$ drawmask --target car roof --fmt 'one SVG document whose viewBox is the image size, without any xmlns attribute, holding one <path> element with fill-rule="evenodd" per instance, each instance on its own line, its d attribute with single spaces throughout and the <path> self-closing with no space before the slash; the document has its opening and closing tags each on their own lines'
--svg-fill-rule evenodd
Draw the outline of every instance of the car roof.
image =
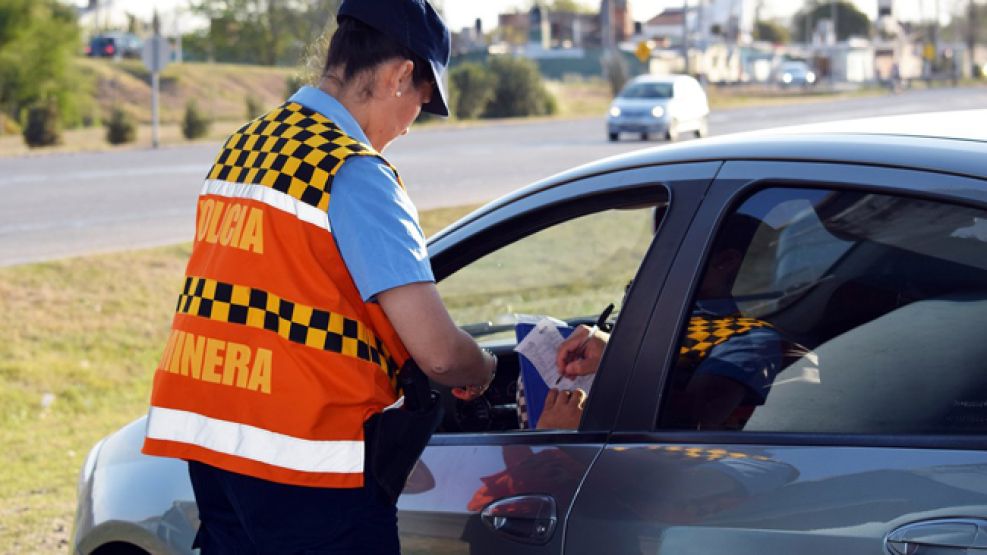
<svg viewBox="0 0 987 555">
<path fill-rule="evenodd" d="M 987 179 L 987 109 L 969 110 L 868 118 L 800 125 L 733 134 L 718 137 L 644 149 L 590 163 L 553 177 L 545 181 L 567 181 L 581 176 L 628 168 L 675 162 L 720 160 L 786 160 L 853 163 L 929 170 Z"/>
<path fill-rule="evenodd" d="M 450 231 L 499 206 L 575 179 L 626 169 L 674 163 L 713 161 L 758 160 L 845 163 L 926 170 L 987 179 L 987 109 L 857 119 L 795 126 L 734 134 L 643 149 L 595 161 L 557 174 L 505 195 L 449 227 L 446 231 Z"/>
<path fill-rule="evenodd" d="M 649 74 L 636 77 L 627 84 L 634 83 L 672 83 L 677 80 L 692 79 L 691 76 L 679 74 L 664 74 L 662 75 Z"/>
</svg>

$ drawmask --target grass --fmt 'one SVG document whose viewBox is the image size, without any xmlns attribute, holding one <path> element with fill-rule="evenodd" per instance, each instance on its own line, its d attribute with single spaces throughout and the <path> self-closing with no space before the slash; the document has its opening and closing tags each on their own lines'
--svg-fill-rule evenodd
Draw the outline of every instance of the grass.
<svg viewBox="0 0 987 555">
<path fill-rule="evenodd" d="M 619 308 L 625 287 L 633 277 L 652 238 L 652 215 L 650 207 L 631 210 L 610 210 L 583 216 L 540 231 L 490 254 L 444 280 L 439 286 L 440 293 L 455 321 L 460 325 L 488 321 L 496 323 L 513 322 L 513 314 L 545 314 L 561 317 L 583 316 L 599 313 L 611 301 Z"/>
<path fill-rule="evenodd" d="M 9 553 L 65 551 L 74 508 L 74 479 L 89 448 L 102 436 L 139 415 L 147 401 L 147 383 L 169 322 L 168 315 L 180 282 L 187 246 L 116 255 L 87 257 L 0 270 L 0 321 L 7 337 L 0 347 L 0 441 L 5 447 L 0 456 L 0 544 Z"/>
<path fill-rule="evenodd" d="M 75 508 L 75 481 L 87 452 L 99 439 L 145 412 L 153 369 L 165 341 L 190 248 L 189 244 L 131 252 L 84 257 L 0 269 L 0 324 L 6 335 L 0 346 L 0 445 L 5 446 L 0 453 L 0 554 L 66 552 Z M 472 206 L 422 212 L 422 224 L 428 235 L 472 210 Z"/>
</svg>

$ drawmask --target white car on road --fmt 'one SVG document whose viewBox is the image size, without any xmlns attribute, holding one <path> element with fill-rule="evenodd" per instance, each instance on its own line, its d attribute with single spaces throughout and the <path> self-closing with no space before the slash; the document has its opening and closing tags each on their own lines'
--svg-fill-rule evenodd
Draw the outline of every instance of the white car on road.
<svg viewBox="0 0 987 555">
<path fill-rule="evenodd" d="M 617 141 L 622 133 L 636 133 L 645 141 L 655 133 L 670 141 L 675 141 L 684 133 L 694 133 L 698 138 L 707 135 L 709 108 L 706 94 L 696 79 L 686 75 L 644 75 L 629 81 L 614 100 L 609 109 L 607 124 L 608 140 Z"/>
</svg>

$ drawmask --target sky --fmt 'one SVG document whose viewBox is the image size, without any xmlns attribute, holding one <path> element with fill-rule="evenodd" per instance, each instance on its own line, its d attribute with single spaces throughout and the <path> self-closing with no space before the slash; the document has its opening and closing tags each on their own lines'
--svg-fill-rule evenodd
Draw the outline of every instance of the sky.
<svg viewBox="0 0 987 555">
<path fill-rule="evenodd" d="M 484 29 L 491 29 L 496 26 L 497 14 L 530 6 L 531 0 L 439 0 L 444 7 L 447 24 L 454 32 L 472 25 L 478 16 L 483 20 Z M 111 3 L 116 10 L 130 12 L 142 18 L 149 18 L 156 7 L 161 14 L 166 28 L 171 26 L 176 12 L 187 11 L 188 0 L 102 0 Z M 933 19 L 937 2 L 945 13 L 957 0 L 897 0 L 896 9 L 902 19 L 913 20 L 924 14 L 925 18 Z M 648 20 L 667 7 L 680 7 L 683 0 L 629 0 L 634 20 Z M 769 17 L 788 17 L 804 4 L 801 0 L 765 0 L 765 15 Z M 862 11 L 872 18 L 876 17 L 877 0 L 852 0 Z M 182 26 L 196 25 L 187 15 L 179 20 Z M 599 7 L 599 0 L 577 0 L 591 7 Z M 688 0 L 694 6 L 699 0 Z M 85 4 L 84 0 L 77 0 L 77 4 Z"/>
</svg>

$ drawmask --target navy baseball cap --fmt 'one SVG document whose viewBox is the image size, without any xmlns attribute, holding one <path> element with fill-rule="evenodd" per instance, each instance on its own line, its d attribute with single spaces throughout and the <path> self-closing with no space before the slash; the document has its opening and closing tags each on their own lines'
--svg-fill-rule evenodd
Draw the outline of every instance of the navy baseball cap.
<svg viewBox="0 0 987 555">
<path fill-rule="evenodd" d="M 426 0 L 343 0 L 336 18 L 347 16 L 358 20 L 393 39 L 427 61 L 431 66 L 435 87 L 431 100 L 422 106 L 423 111 L 443 116 L 449 116 L 445 78 L 450 56 L 450 32 L 440 17 Z"/>
</svg>

